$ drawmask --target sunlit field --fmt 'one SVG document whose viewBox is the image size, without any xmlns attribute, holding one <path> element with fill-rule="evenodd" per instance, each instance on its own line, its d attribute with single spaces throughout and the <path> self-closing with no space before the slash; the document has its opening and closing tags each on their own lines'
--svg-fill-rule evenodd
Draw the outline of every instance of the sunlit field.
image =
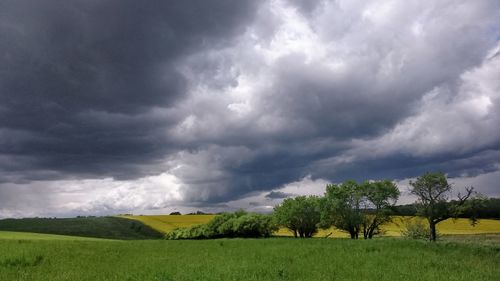
<svg viewBox="0 0 500 281">
<path fill-rule="evenodd" d="M 149 215 L 131 216 L 125 215 L 127 216 L 118 216 L 120 217 L 137 220 L 143 223 L 160 232 L 165 233 L 169 232 L 177 228 L 182 227 L 187 227 L 206 223 L 213 219 L 215 215 Z"/>
<path fill-rule="evenodd" d="M 166 233 L 180 227 L 186 227 L 206 223 L 212 219 L 215 215 L 156 215 L 152 216 L 146 215 L 141 216 L 121 216 L 123 217 L 140 221 L 154 229 L 163 233 Z M 456 234 L 477 234 L 500 233 L 500 220 L 488 219 L 482 219 L 473 227 L 468 219 L 461 218 L 459 219 L 449 219 L 438 224 L 438 230 L 441 235 Z M 392 222 L 387 224 L 382 227 L 383 232 L 382 236 L 400 236 L 406 222 L 414 222 L 422 218 L 395 216 Z M 333 229 L 321 230 L 316 234 L 316 237 L 348 237 L 348 234 L 332 228 Z M 275 234 L 278 236 L 291 236 L 292 234 L 286 229 L 281 229 Z"/>
<path fill-rule="evenodd" d="M 472 226 L 469 219 L 463 218 L 455 219 L 449 219 L 439 223 L 437 226 L 437 229 L 440 234 L 447 235 L 453 235 L 458 234 L 462 235 L 471 234 L 479 234 L 500 233 L 500 220 L 490 219 L 484 219 L 478 220 L 478 223 L 474 226 Z M 386 232 L 385 235 L 392 236 L 398 236 L 401 234 L 401 230 L 404 226 L 407 221 L 413 222 L 418 220 L 422 220 L 425 225 L 426 221 L 421 218 L 413 217 L 395 217 L 392 223 L 383 226 L 383 230 Z"/>
</svg>

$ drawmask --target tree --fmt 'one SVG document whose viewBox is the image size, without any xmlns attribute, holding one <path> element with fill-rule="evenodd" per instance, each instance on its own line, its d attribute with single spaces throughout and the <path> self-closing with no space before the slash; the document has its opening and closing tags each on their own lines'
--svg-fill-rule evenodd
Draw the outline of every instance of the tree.
<svg viewBox="0 0 500 281">
<path fill-rule="evenodd" d="M 438 172 L 429 172 L 417 178 L 415 182 L 410 181 L 411 188 L 410 193 L 418 197 L 416 204 L 418 214 L 426 218 L 429 224 L 429 239 L 436 242 L 436 225 L 440 222 L 452 217 L 455 218 L 473 209 L 477 206 L 479 201 L 474 200 L 470 197 L 474 194 L 474 187 L 465 187 L 465 195 L 458 194 L 457 200 L 448 202 L 452 190 L 452 186 L 448 182 L 445 174 Z M 470 218 L 473 225 L 476 221 L 474 216 Z"/>
<path fill-rule="evenodd" d="M 361 204 L 363 199 L 363 190 L 361 186 L 354 181 L 350 180 L 338 185 L 334 184 L 327 185 L 325 195 L 321 201 L 321 227 L 326 228 L 333 226 L 350 234 L 351 239 L 358 239 L 358 237 L 364 218 L 361 208 Z"/>
<path fill-rule="evenodd" d="M 378 234 L 381 225 L 391 221 L 391 215 L 394 213 L 392 208 L 395 204 L 399 197 L 400 193 L 396 185 L 391 180 L 383 180 L 381 181 L 368 181 L 362 184 L 361 188 L 361 192 L 364 200 L 362 202 L 365 209 L 362 225 L 363 227 L 363 233 L 364 239 L 371 239 L 377 232 Z"/>
<path fill-rule="evenodd" d="M 294 237 L 309 238 L 313 236 L 317 231 L 321 216 L 318 197 L 314 196 L 297 196 L 299 197 L 285 199 L 282 203 L 274 208 L 274 215 L 278 224 L 287 228 L 294 234 Z"/>
</svg>

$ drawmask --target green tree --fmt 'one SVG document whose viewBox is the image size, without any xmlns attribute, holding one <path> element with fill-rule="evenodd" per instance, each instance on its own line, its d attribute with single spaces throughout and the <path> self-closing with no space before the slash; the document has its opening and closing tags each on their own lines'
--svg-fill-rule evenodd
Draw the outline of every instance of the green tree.
<svg viewBox="0 0 500 281">
<path fill-rule="evenodd" d="M 400 193 L 396 185 L 391 180 L 382 180 L 380 181 L 367 181 L 361 185 L 361 191 L 363 199 L 364 213 L 362 225 L 363 227 L 363 233 L 364 239 L 370 239 L 380 231 L 380 226 L 392 220 L 390 216 L 394 214 L 393 208 L 399 197 Z"/>
<path fill-rule="evenodd" d="M 282 203 L 274 208 L 274 215 L 278 224 L 289 229 L 294 235 L 294 237 L 309 238 L 313 236 L 317 231 L 321 216 L 318 197 L 314 196 L 297 196 L 299 197 L 285 199 Z"/>
<path fill-rule="evenodd" d="M 363 187 L 354 181 L 350 180 L 340 184 L 331 184 L 327 185 L 325 195 L 321 201 L 321 227 L 326 228 L 333 226 L 350 234 L 351 239 L 358 239 L 359 234 L 364 217 L 361 207 L 363 199 Z"/>
<path fill-rule="evenodd" d="M 223 213 L 214 217 L 211 221 L 205 224 L 184 228 L 180 228 L 168 233 L 164 238 L 173 240 L 182 239 L 203 239 L 224 238 L 241 237 L 246 238 L 250 237 L 254 238 L 263 237 L 269 237 L 273 232 L 278 230 L 277 226 L 274 222 L 273 217 L 269 215 L 258 214 L 252 213 L 248 213 L 242 210 L 239 210 L 233 213 Z"/>
<path fill-rule="evenodd" d="M 440 222 L 452 217 L 455 218 L 474 209 L 481 204 L 479 198 L 475 199 L 470 197 L 474 194 L 474 187 L 465 187 L 465 195 L 458 194 L 457 199 L 450 202 L 449 199 L 452 191 L 452 187 L 448 182 L 445 174 L 438 172 L 428 172 L 421 176 L 417 177 L 416 181 L 410 181 L 411 188 L 410 193 L 419 197 L 416 202 L 418 214 L 426 218 L 429 224 L 429 239 L 436 242 L 436 225 Z M 472 224 L 476 223 L 475 216 L 470 217 Z"/>
</svg>

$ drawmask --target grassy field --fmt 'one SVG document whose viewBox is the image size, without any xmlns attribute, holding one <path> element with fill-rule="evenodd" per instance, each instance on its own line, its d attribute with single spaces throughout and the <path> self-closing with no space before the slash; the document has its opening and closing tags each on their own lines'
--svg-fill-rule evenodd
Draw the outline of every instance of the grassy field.
<svg viewBox="0 0 500 281">
<path fill-rule="evenodd" d="M 55 240 L 78 241 L 113 241 L 109 239 L 95 238 L 88 237 L 72 236 L 63 235 L 47 234 L 35 233 L 23 232 L 0 231 L 0 240 Z"/>
<path fill-rule="evenodd" d="M 206 223 L 214 217 L 213 215 L 155 215 L 153 216 L 122 216 L 122 217 L 139 221 L 163 233 L 166 233 L 180 227 L 184 227 Z M 468 219 L 456 219 L 458 220 L 449 219 L 438 224 L 438 229 L 439 233 L 444 235 L 455 234 L 477 234 L 500 233 L 500 220 L 484 219 L 479 221 L 476 226 L 471 226 Z M 394 217 L 393 222 L 383 226 L 384 236 L 400 236 L 401 230 L 407 221 L 415 221 L 419 219 L 415 217 Z M 347 234 L 334 229 L 320 230 L 316 237 L 323 237 L 329 233 L 333 233 L 330 237 L 348 237 Z M 285 229 L 281 229 L 275 234 L 281 236 L 291 236 L 291 233 Z"/>
<path fill-rule="evenodd" d="M 90 237 L 114 239 L 157 239 L 162 238 L 163 234 L 140 222 L 122 218 L 112 217 L 85 217 L 83 218 L 63 218 L 59 219 L 43 218 L 11 219 L 0 220 L 0 231 L 28 232 Z"/>
<path fill-rule="evenodd" d="M 363 240 L 353 241 L 346 239 L 294 239 L 288 238 L 185 241 L 144 240 L 140 241 L 104 241 L 32 240 L 7 240 L 0 238 L 0 280 L 10 281 L 15 280 L 57 281 L 68 280 L 91 281 L 108 280 L 124 281 L 211 280 L 353 280 L 430 280 L 434 281 L 445 280 L 476 280 L 487 281 L 500 279 L 500 247 L 481 247 L 468 244 L 448 243 L 433 244 L 421 241 L 411 241 L 393 238 L 381 238 L 368 241 Z"/>
<path fill-rule="evenodd" d="M 458 243 L 471 245 L 491 247 L 497 248 L 500 252 L 499 246 L 500 248 L 500 234 L 476 234 L 474 235 L 446 235 L 441 237 L 440 241 L 447 243 L 449 242 L 454 243 Z"/>
</svg>

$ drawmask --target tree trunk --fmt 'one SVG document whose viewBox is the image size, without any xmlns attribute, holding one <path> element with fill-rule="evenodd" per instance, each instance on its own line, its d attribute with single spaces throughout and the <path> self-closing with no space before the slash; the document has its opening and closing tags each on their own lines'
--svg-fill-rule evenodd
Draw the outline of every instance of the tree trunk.
<svg viewBox="0 0 500 281">
<path fill-rule="evenodd" d="M 296 229 L 292 230 L 294 231 L 294 237 L 297 238 L 297 230 Z"/>
<path fill-rule="evenodd" d="M 376 227 L 371 227 L 368 233 L 368 238 L 371 239 L 372 239 L 375 231 Z"/>
<path fill-rule="evenodd" d="M 435 242 L 436 240 L 436 223 L 433 221 L 429 221 L 430 229 L 430 241 Z"/>
</svg>

